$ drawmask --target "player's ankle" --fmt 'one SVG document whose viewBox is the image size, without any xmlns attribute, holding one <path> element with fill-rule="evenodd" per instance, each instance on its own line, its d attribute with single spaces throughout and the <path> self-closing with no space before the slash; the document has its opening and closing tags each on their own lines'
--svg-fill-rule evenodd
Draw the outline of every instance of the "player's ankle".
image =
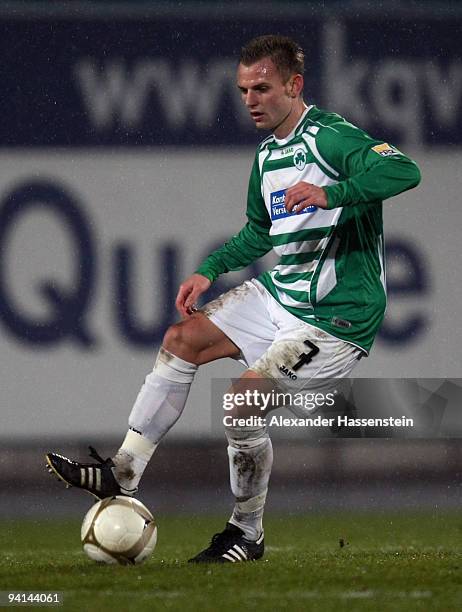
<svg viewBox="0 0 462 612">
<path fill-rule="evenodd" d="M 227 521 L 231 524 L 237 527 L 243 531 L 246 539 L 249 541 L 254 542 L 258 540 L 262 536 L 263 532 L 263 528 L 261 520 L 256 521 L 248 521 L 244 519 L 242 520 L 237 519 L 233 516 Z"/>
<path fill-rule="evenodd" d="M 127 434 L 121 447 L 113 458 L 114 466 L 113 470 L 114 476 L 118 484 L 129 494 L 137 490 L 138 484 L 151 457 L 157 445 L 156 445 L 136 431 L 130 429 Z"/>
<path fill-rule="evenodd" d="M 127 432 L 126 436 L 117 454 L 122 453 L 126 453 L 134 458 L 149 462 L 157 446 L 157 445 L 146 437 L 141 433 L 132 428 L 130 428 Z"/>
</svg>

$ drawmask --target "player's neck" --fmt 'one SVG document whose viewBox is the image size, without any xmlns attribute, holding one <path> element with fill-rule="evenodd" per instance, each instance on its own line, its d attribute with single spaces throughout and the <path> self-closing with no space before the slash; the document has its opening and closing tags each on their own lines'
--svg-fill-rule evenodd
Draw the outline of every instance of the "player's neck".
<svg viewBox="0 0 462 612">
<path fill-rule="evenodd" d="M 283 139 L 287 137 L 292 131 L 300 120 L 301 117 L 307 108 L 307 107 L 302 98 L 297 98 L 287 116 L 282 120 L 280 124 L 273 129 L 274 136 L 278 139 Z"/>
</svg>

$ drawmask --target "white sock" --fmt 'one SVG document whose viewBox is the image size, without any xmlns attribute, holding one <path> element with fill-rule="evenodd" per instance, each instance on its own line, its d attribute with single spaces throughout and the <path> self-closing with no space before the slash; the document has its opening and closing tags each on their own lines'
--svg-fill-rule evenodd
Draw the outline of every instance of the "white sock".
<svg viewBox="0 0 462 612">
<path fill-rule="evenodd" d="M 140 479 L 157 445 L 141 435 L 141 434 L 130 429 L 127 433 L 122 445 L 113 459 L 115 466 L 115 477 L 119 485 L 126 491 L 131 491 L 136 490 Z"/>
<path fill-rule="evenodd" d="M 245 532 L 246 538 L 252 541 L 256 541 L 263 532 L 263 526 L 262 522 L 267 492 L 267 488 L 264 492 L 244 502 L 236 502 L 231 516 L 229 522 L 238 527 Z"/>
<path fill-rule="evenodd" d="M 121 447 L 113 459 L 115 466 L 115 476 L 120 485 L 124 488 L 130 490 L 136 489 L 146 466 L 160 441 L 179 418 L 184 408 L 197 367 L 195 364 L 189 363 L 161 348 L 158 355 L 153 371 L 147 376 L 133 407 L 129 417 L 129 424 L 130 428 Z"/>
<path fill-rule="evenodd" d="M 267 434 L 262 437 L 251 440 L 245 440 L 241 438 L 237 440 L 228 437 L 229 443 L 228 449 L 230 472 L 230 482 L 232 491 L 236 499 L 234 509 L 229 521 L 244 531 L 247 538 L 253 541 L 257 540 L 263 531 L 262 522 L 266 497 L 273 459 L 273 454 L 271 441 Z"/>
</svg>

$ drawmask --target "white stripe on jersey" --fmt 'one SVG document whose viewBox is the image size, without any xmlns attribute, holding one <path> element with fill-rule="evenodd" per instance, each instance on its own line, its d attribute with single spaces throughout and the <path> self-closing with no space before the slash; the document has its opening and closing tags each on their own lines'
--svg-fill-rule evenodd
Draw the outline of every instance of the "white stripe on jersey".
<svg viewBox="0 0 462 612">
<path fill-rule="evenodd" d="M 312 260 L 314 261 L 301 264 L 288 265 L 280 264 L 276 265 L 273 270 L 278 272 L 279 276 L 282 276 L 294 273 L 308 273 L 314 270 L 319 260 Z"/>
<path fill-rule="evenodd" d="M 381 272 L 380 279 L 386 295 L 386 268 L 383 253 L 383 235 L 379 235 L 378 246 L 378 253 L 381 270 Z"/>
<path fill-rule="evenodd" d="M 311 303 L 307 302 L 300 302 L 296 300 L 287 294 L 281 291 L 276 287 L 275 287 L 280 303 L 287 306 L 303 309 L 309 310 L 313 310 Z"/>
<path fill-rule="evenodd" d="M 326 162 L 320 154 L 315 141 L 315 138 L 311 135 L 307 133 L 303 133 L 302 138 L 304 139 L 314 156 L 319 162 L 323 166 L 332 173 L 336 177 L 340 177 L 339 173 Z"/>
<path fill-rule="evenodd" d="M 279 220 L 273 224 L 270 230 L 270 235 L 288 234 L 295 231 L 314 229 L 328 227 L 335 225 L 342 209 L 340 208 L 335 208 L 330 210 L 318 209 L 314 211 L 286 217 Z"/>
<path fill-rule="evenodd" d="M 275 285 L 280 288 L 283 289 L 295 291 L 309 292 L 310 288 L 310 282 L 304 279 L 297 280 L 289 283 L 285 283 L 275 278 L 274 272 L 271 272 L 271 277 Z"/>
<path fill-rule="evenodd" d="M 309 252 L 320 251 L 324 249 L 330 237 L 326 237 L 318 240 L 310 240 L 298 242 L 291 242 L 286 244 L 275 246 L 273 248 L 277 255 L 292 255 Z"/>
<path fill-rule="evenodd" d="M 327 256 L 322 265 L 317 284 L 316 298 L 316 302 L 318 302 L 324 298 L 337 284 L 337 280 L 335 266 L 335 257 L 341 239 L 337 236 L 329 249 Z"/>
<path fill-rule="evenodd" d="M 267 157 L 271 156 L 271 151 L 266 148 L 263 149 L 263 150 L 259 152 L 258 157 L 259 168 L 260 176 L 261 178 L 262 172 L 263 164 Z M 264 195 L 263 192 L 263 183 L 262 186 L 262 196 Z"/>
</svg>

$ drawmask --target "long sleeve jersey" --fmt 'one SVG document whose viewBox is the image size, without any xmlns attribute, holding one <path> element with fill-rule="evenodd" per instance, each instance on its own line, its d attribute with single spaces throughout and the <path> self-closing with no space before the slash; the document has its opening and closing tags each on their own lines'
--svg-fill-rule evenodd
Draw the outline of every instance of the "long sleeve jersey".
<svg viewBox="0 0 462 612">
<path fill-rule="evenodd" d="M 384 315 L 386 302 L 382 201 L 416 186 L 420 181 L 420 172 L 414 161 L 389 144 L 374 139 L 336 114 L 323 111 L 312 105 L 306 109 L 295 128 L 286 139 L 278 139 L 272 134 L 258 146 L 250 177 L 247 204 L 247 224 L 231 240 L 208 256 L 196 271 L 213 281 L 222 273 L 241 269 L 273 249 L 279 257 L 279 262 L 273 269 L 260 275 L 258 279 L 276 300 L 287 310 L 297 317 L 363 349 L 368 353 Z M 302 212 L 288 213 L 284 205 L 286 189 L 302 181 L 325 188 L 329 208 L 306 207 Z"/>
</svg>

